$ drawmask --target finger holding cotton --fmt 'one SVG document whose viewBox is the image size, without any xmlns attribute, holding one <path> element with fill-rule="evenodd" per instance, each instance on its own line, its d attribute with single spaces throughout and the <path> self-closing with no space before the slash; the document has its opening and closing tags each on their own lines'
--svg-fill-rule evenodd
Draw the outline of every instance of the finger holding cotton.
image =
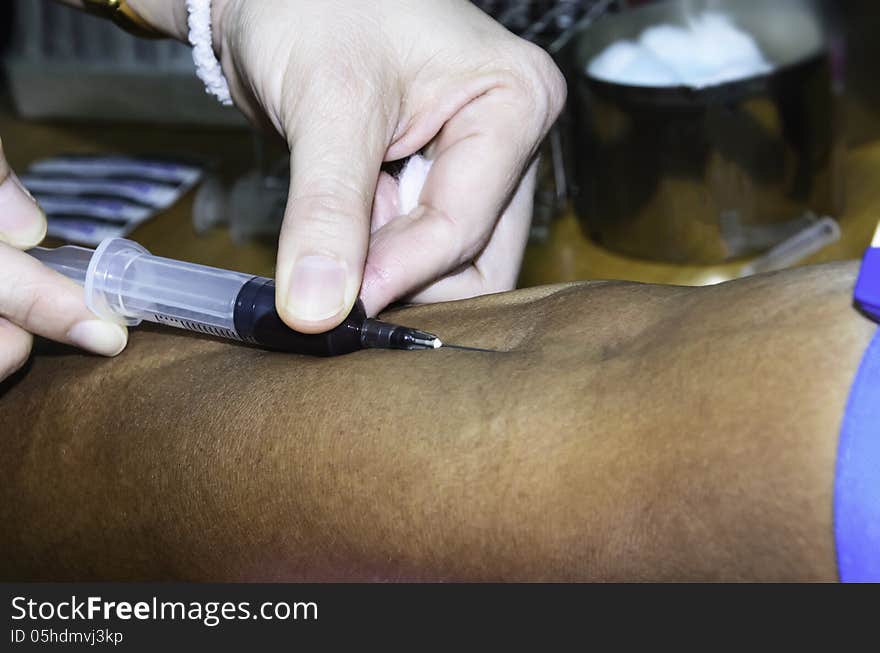
<svg viewBox="0 0 880 653">
<path fill-rule="evenodd" d="M 249 115 L 265 117 L 284 137 L 291 150 L 291 185 L 278 247 L 276 306 L 283 321 L 300 332 L 319 333 L 340 325 L 359 297 L 372 314 L 474 263 L 502 223 L 501 216 L 519 187 L 544 137 L 563 107 L 566 91 L 564 78 L 547 52 L 513 35 L 468 1 L 444 2 L 317 0 L 228 3 L 216 13 L 215 42 L 221 45 L 221 60 L 235 103 Z M 382 168 L 424 152 L 433 163 L 419 174 L 424 186 L 394 179 Z M 519 239 L 506 259 L 503 279 L 514 278 L 528 228 L 511 230 Z"/>
</svg>

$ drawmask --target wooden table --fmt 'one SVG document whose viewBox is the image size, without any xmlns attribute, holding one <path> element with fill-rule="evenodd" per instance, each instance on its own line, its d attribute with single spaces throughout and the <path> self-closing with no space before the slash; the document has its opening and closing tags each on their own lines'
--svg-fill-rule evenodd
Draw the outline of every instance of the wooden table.
<svg viewBox="0 0 880 653">
<path fill-rule="evenodd" d="M 249 131 L 158 127 L 146 125 L 119 126 L 27 123 L 6 113 L 0 113 L 0 131 L 7 156 L 14 168 L 21 171 L 33 160 L 64 152 L 133 153 L 151 152 L 196 154 L 214 161 L 220 175 L 230 180 L 253 165 L 253 136 Z M 742 263 L 710 267 L 671 265 L 630 259 L 602 249 L 585 238 L 574 215 L 569 211 L 553 223 L 546 242 L 528 246 L 520 280 L 521 287 L 582 279 L 624 279 L 648 282 L 686 284 L 706 284 L 735 277 Z M 131 236 L 156 254 L 273 277 L 275 250 L 273 243 L 259 242 L 236 246 L 230 239 L 227 230 L 221 226 L 198 236 L 191 225 L 193 192 L 174 207 L 138 228 Z M 839 217 L 843 233 L 841 241 L 806 261 L 810 263 L 860 257 L 870 240 L 880 215 L 880 142 L 861 146 L 849 153 L 845 165 L 846 211 Z"/>
</svg>

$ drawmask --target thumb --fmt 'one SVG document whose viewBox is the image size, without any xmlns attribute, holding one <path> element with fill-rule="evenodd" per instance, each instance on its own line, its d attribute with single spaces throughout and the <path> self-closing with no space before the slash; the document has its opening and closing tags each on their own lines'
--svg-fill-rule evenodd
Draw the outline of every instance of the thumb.
<svg viewBox="0 0 880 653">
<path fill-rule="evenodd" d="M 318 333 L 337 327 L 350 312 L 360 292 L 369 239 L 371 211 L 383 156 L 387 147 L 388 129 L 369 102 L 339 103 L 348 110 L 327 111 L 326 99 L 319 110 L 302 103 L 300 115 L 309 117 L 299 121 L 291 139 L 291 181 L 287 207 L 280 237 L 276 275 L 276 306 L 281 317 L 292 328 L 305 333 Z M 373 115 L 351 109 L 360 106 L 373 108 Z"/>
<path fill-rule="evenodd" d="M 8 165 L 0 141 L 0 240 L 19 249 L 25 249 L 35 246 L 44 238 L 47 226 L 45 216 L 33 198 Z"/>
</svg>

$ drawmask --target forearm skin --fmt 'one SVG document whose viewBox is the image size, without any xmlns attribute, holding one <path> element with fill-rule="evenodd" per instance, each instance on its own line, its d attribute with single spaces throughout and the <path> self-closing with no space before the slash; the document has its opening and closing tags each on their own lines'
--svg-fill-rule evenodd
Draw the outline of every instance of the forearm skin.
<svg viewBox="0 0 880 653">
<path fill-rule="evenodd" d="M 120 360 L 100 360 L 76 354 L 42 355 L 0 397 L 0 423 L 11 424 L 1 471 L 8 480 L 0 496 L 0 540 L 8 552 L 0 566 L 3 578 L 87 579 L 294 580 L 440 579 L 457 580 L 834 580 L 831 496 L 837 435 L 849 384 L 873 329 L 849 305 L 855 267 L 847 264 L 778 275 L 704 290 L 611 283 L 537 290 L 401 311 L 393 319 L 438 332 L 450 341 L 511 350 L 501 354 L 365 352 L 328 361 L 273 354 L 160 330 L 137 332 Z"/>
</svg>

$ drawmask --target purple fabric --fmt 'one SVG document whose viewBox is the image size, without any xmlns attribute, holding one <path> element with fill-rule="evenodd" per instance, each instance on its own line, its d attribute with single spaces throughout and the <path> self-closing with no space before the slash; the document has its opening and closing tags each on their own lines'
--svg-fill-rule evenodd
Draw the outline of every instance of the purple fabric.
<svg viewBox="0 0 880 653">
<path fill-rule="evenodd" d="M 850 393 L 840 436 L 834 494 L 834 524 L 839 576 L 842 582 L 880 582 L 880 332 L 873 339 L 863 358 Z M 873 319 L 880 321 L 880 248 L 871 248 L 865 258 L 855 292 L 856 304 Z"/>
<path fill-rule="evenodd" d="M 870 248 L 865 255 L 857 282 L 854 295 L 855 303 L 872 319 L 880 324 L 880 248 Z"/>
</svg>

